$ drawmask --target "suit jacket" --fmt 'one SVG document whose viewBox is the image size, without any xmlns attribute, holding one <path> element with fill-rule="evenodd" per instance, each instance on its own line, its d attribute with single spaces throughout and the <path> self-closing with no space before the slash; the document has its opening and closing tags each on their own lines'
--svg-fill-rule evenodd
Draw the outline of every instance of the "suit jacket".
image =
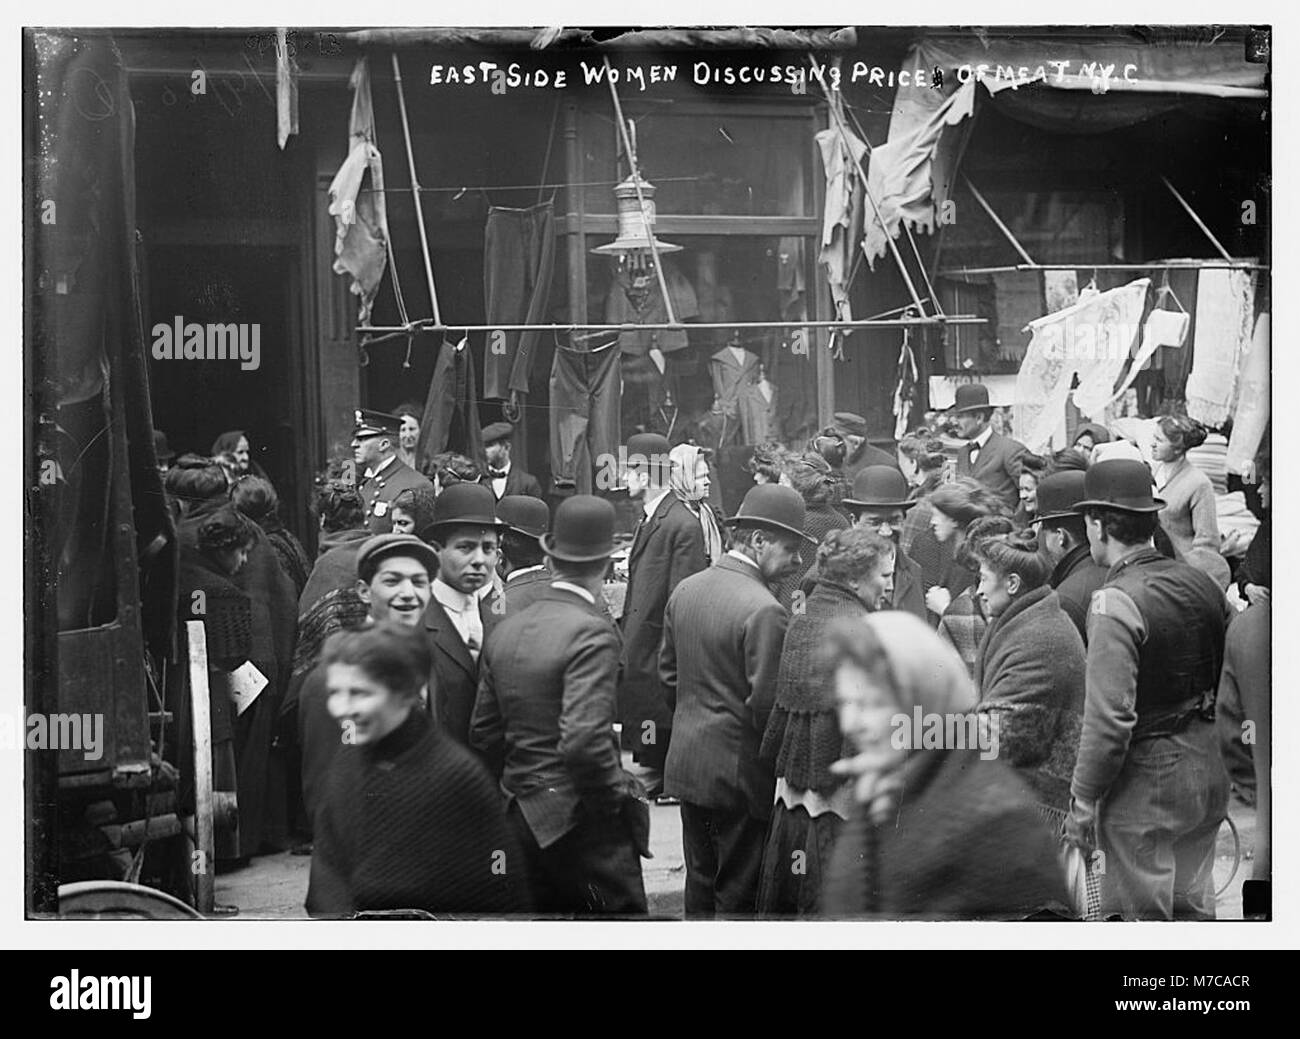
<svg viewBox="0 0 1300 1039">
<path fill-rule="evenodd" d="M 1018 481 L 1021 470 L 1021 459 L 1027 450 L 1024 445 L 1013 439 L 994 432 L 981 450 L 973 467 L 970 460 L 973 444 L 965 444 L 958 452 L 957 476 L 972 476 L 1002 500 L 1010 513 L 1014 513 L 1019 504 Z"/>
<path fill-rule="evenodd" d="M 498 498 L 510 495 L 527 495 L 544 500 L 543 489 L 538 479 L 512 462 L 505 479 L 504 492 Z M 481 482 L 490 489 L 493 489 L 493 482 L 486 472 L 486 467 Z"/>
<path fill-rule="evenodd" d="M 628 578 L 622 621 L 623 639 L 622 672 L 619 690 L 620 720 L 636 741 L 642 738 L 645 721 L 655 722 L 651 733 L 672 728 L 672 711 L 665 702 L 659 680 L 659 650 L 663 632 L 664 612 L 670 595 L 682 580 L 708 567 L 700 521 L 669 490 L 651 516 L 639 525 L 628 557 Z"/>
<path fill-rule="evenodd" d="M 1049 584 L 1057 593 L 1062 608 L 1077 628 L 1086 646 L 1087 640 L 1087 619 L 1093 593 L 1105 583 L 1107 569 L 1092 561 L 1089 545 L 1083 544 L 1070 551 L 1059 562 L 1052 573 Z"/>
<path fill-rule="evenodd" d="M 373 534 L 387 533 L 391 531 L 390 509 L 393 501 L 404 490 L 421 488 L 432 490 L 431 481 L 396 458 L 378 474 L 360 482 L 359 492 L 366 509 L 366 525 Z"/>
<path fill-rule="evenodd" d="M 478 687 L 479 663 L 474 660 L 451 619 L 437 599 L 433 597 L 425 611 L 424 624 L 433 654 L 433 684 L 430 690 L 430 703 L 435 720 L 446 732 L 463 745 L 468 745 L 470 722 Z M 484 649 L 480 653 L 479 662 L 490 638 L 505 612 L 497 602 L 497 594 L 493 593 L 480 601 L 479 609 L 484 631 Z"/>
<path fill-rule="evenodd" d="M 845 460 L 842 466 L 842 474 L 850 486 L 854 478 L 861 469 L 870 466 L 888 466 L 897 470 L 899 467 L 897 457 L 865 441 L 857 454 Z"/>
<path fill-rule="evenodd" d="M 485 648 L 470 730 L 470 743 L 500 776 L 503 790 L 517 803 L 540 848 L 550 847 L 582 821 L 581 806 L 598 815 L 616 812 L 621 802 L 625 783 L 614 725 L 616 718 L 616 682 L 620 649 L 618 632 L 597 607 L 569 589 L 548 587 L 531 606 L 504 619 Z"/>
<path fill-rule="evenodd" d="M 733 811 L 747 810 L 755 819 L 767 819 L 772 809 L 775 781 L 771 765 L 760 758 L 760 744 L 775 699 L 777 676 L 790 613 L 777 602 L 756 568 L 727 554 L 708 570 L 685 579 L 671 595 L 666 612 L 660 672 L 668 704 L 673 708 L 674 736 L 669 746 L 665 771 L 665 792 L 693 805 Z"/>
<path fill-rule="evenodd" d="M 507 615 L 518 612 L 535 602 L 548 587 L 555 576 L 545 564 L 542 568 L 513 578 L 509 577 L 503 582 L 505 611 Z"/>
</svg>

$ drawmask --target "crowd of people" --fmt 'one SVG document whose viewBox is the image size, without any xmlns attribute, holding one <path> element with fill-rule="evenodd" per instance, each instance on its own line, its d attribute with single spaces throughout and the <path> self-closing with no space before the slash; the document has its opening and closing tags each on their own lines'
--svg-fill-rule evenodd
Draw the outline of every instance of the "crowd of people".
<svg viewBox="0 0 1300 1039">
<path fill-rule="evenodd" d="M 706 449 L 639 432 L 627 442 L 619 481 L 636 519 L 629 539 L 608 496 L 568 495 L 550 507 L 536 478 L 511 463 L 509 423 L 483 429 L 484 457 L 418 456 L 418 412 L 357 412 L 351 458 L 336 459 L 317 480 L 319 551 L 313 561 L 280 520 L 276 494 L 240 430 L 219 437 L 210 456 L 161 457 L 181 537 L 180 619 L 206 622 L 215 786 L 238 793 L 238 828 L 221 832 L 219 864 L 287 848 L 312 855 L 307 910 L 317 917 L 383 913 L 640 917 L 649 912 L 640 861 L 649 855 L 653 803 L 680 811 L 687 918 L 1213 919 L 1215 839 L 1233 794 L 1260 809 L 1254 876 L 1267 879 L 1270 553 L 1268 453 L 1257 458 L 1250 498 L 1262 521 L 1252 540 L 1219 537 L 1213 482 L 1188 456 L 1210 432 L 1183 415 L 1164 416 L 1149 457 L 1098 424 L 1079 425 L 1071 447 L 1044 458 L 998 430 L 986 388 L 975 383 L 889 453 L 867 442 L 865 420 L 844 412 L 801 449 L 758 444 L 748 465 L 754 485 L 729 517 L 713 504 L 714 460 Z M 183 669 L 173 669 L 170 696 L 187 731 Z"/>
</svg>

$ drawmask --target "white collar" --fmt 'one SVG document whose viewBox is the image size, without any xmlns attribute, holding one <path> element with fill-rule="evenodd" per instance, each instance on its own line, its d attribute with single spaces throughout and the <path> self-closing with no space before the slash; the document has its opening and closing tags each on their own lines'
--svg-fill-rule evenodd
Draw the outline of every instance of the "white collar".
<svg viewBox="0 0 1300 1039">
<path fill-rule="evenodd" d="M 668 487 L 662 490 L 651 500 L 647 494 L 647 500 L 644 509 L 645 515 L 647 519 L 652 518 L 655 512 L 664 498 L 669 492 Z"/>
<path fill-rule="evenodd" d="M 511 579 L 531 573 L 545 570 L 545 564 L 538 564 L 532 566 L 526 567 L 511 571 L 505 579 L 507 583 Z"/>
<path fill-rule="evenodd" d="M 971 442 L 974 447 L 981 450 L 986 446 L 993 433 L 991 424 L 978 436 Z"/>
<path fill-rule="evenodd" d="M 584 599 L 593 606 L 596 604 L 594 596 L 586 589 L 565 581 L 558 580 L 551 582 L 551 587 L 566 590 L 575 593 Z"/>
<path fill-rule="evenodd" d="M 727 556 L 741 560 L 748 564 L 761 574 L 761 570 L 758 565 L 753 559 L 736 549 L 732 549 L 727 552 Z"/>
<path fill-rule="evenodd" d="M 381 462 L 377 468 L 371 469 L 367 468 L 364 479 L 369 479 L 377 475 L 394 462 L 398 461 L 396 453 Z"/>
<path fill-rule="evenodd" d="M 439 577 L 434 579 L 431 586 L 433 595 L 438 602 L 446 608 L 458 613 L 462 613 L 477 606 L 480 600 L 478 594 L 466 594 L 444 582 Z"/>
</svg>

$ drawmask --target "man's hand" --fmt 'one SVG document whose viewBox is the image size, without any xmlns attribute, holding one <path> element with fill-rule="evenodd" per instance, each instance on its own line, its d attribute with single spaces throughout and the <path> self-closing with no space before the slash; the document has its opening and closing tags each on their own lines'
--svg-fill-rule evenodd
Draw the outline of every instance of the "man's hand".
<svg viewBox="0 0 1300 1039">
<path fill-rule="evenodd" d="M 925 600 L 927 609 L 940 616 L 946 611 L 951 602 L 951 592 L 943 586 L 935 585 L 926 594 Z"/>
<path fill-rule="evenodd" d="M 1097 818 L 1097 807 L 1095 802 L 1082 802 L 1072 799 L 1070 811 L 1066 818 L 1064 838 L 1067 842 L 1079 848 L 1088 859 L 1097 848 L 1096 826 Z"/>
</svg>

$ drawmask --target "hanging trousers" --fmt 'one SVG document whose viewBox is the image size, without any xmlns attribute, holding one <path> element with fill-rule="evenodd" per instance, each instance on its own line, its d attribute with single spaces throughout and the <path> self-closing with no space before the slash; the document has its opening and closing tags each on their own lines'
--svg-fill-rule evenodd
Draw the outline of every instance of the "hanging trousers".
<svg viewBox="0 0 1300 1039">
<path fill-rule="evenodd" d="M 613 490 L 617 479 L 616 459 L 620 441 L 620 352 L 615 342 L 606 348 L 587 352 L 561 347 L 555 351 L 550 380 L 550 456 L 556 487 L 580 493 L 592 493 L 592 475 L 593 463 L 603 475 L 598 481 L 600 490 Z"/>
<path fill-rule="evenodd" d="M 456 450 L 475 460 L 484 456 L 476 392 L 474 363 L 468 344 L 458 351 L 457 344 L 444 340 L 439 351 L 422 418 L 417 455 L 424 458 L 446 450 Z"/>
<path fill-rule="evenodd" d="M 487 324 L 538 324 L 544 319 L 549 301 L 555 253 L 553 204 L 547 202 L 525 209 L 491 207 L 487 217 L 485 235 L 484 280 Z M 532 364 L 539 333 L 535 331 L 489 332 L 484 361 L 484 399 L 508 400 L 512 391 L 528 394 Z"/>
</svg>

